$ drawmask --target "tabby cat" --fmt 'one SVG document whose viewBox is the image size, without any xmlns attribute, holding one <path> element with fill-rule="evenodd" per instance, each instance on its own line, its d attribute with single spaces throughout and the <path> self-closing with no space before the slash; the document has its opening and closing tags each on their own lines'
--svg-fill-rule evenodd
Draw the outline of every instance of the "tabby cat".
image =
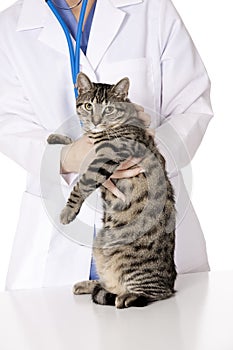
<svg viewBox="0 0 233 350">
<path fill-rule="evenodd" d="M 173 189 L 168 179 L 165 167 L 165 161 L 155 145 L 154 140 L 147 132 L 143 123 L 137 116 L 137 112 L 133 103 L 127 98 L 129 86 L 129 78 L 124 78 L 115 85 L 92 83 L 85 74 L 79 73 L 77 80 L 77 84 L 79 95 L 77 99 L 77 113 L 83 125 L 84 132 L 94 141 L 96 156 L 73 189 L 60 217 L 63 224 L 68 224 L 76 217 L 84 201 L 96 188 L 100 187 L 104 205 L 103 227 L 98 234 L 94 241 L 93 253 L 100 280 L 95 280 L 80 282 L 74 285 L 73 290 L 74 294 L 92 294 L 93 302 L 104 305 L 114 305 L 118 308 L 125 308 L 131 306 L 144 306 L 151 302 L 167 298 L 173 295 L 176 276 L 174 260 L 175 230 L 175 210 Z M 146 171 L 132 178 L 114 180 L 118 189 L 125 194 L 125 201 L 116 197 L 102 186 L 105 180 L 109 178 L 121 162 L 130 157 L 141 158 L 140 166 Z M 48 139 L 48 143 L 67 143 L 71 141 L 65 136 L 53 134 Z"/>
</svg>

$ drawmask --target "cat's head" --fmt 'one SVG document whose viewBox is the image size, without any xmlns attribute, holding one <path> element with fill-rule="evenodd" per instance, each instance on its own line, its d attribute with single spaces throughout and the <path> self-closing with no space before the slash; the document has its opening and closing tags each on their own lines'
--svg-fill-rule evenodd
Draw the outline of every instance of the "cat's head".
<svg viewBox="0 0 233 350">
<path fill-rule="evenodd" d="M 136 117 L 136 111 L 134 106 L 127 97 L 129 88 L 129 78 L 124 78 L 114 85 L 91 82 L 89 78 L 83 73 L 79 73 L 77 80 L 78 97 L 76 103 L 77 109 L 77 113 L 83 125 L 84 132 L 98 132 L 125 124 L 131 119 Z"/>
</svg>

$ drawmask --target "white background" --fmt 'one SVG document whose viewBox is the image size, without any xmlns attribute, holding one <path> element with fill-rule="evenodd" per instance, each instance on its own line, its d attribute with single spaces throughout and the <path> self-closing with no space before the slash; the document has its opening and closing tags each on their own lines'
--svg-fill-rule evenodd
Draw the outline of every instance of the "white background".
<svg viewBox="0 0 233 350">
<path fill-rule="evenodd" d="M 175 5 L 191 35 L 196 46 L 204 62 L 212 82 L 212 101 L 215 117 L 211 122 L 204 139 L 192 162 L 193 180 L 192 201 L 200 220 L 205 235 L 210 263 L 212 270 L 226 270 L 233 269 L 233 255 L 232 251 L 233 239 L 233 232 L 231 221 L 233 217 L 233 201 L 232 156 L 233 149 L 232 145 L 233 131 L 233 91 L 232 87 L 233 73 L 233 62 L 232 37 L 233 30 L 232 21 L 233 6 L 230 0 L 215 1 L 209 0 L 173 0 Z M 1 196 L 0 201 L 0 290 L 4 289 L 4 283 L 20 206 L 21 195 L 24 189 L 25 181 L 25 174 L 23 170 L 0 153 L 0 192 Z M 1 0 L 0 11 L 10 5 L 15 0 Z"/>
</svg>

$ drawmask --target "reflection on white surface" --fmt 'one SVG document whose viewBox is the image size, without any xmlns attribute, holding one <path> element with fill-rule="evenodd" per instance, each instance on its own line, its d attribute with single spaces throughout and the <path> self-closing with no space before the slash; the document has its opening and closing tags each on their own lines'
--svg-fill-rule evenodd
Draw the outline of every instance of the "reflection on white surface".
<svg viewBox="0 0 233 350">
<path fill-rule="evenodd" d="M 179 276 L 176 286 L 177 292 L 174 298 L 154 303 L 144 308 L 133 308 L 118 310 L 110 306 L 100 306 L 92 303 L 89 296 L 72 296 L 71 287 L 0 293 L 0 327 L 1 331 L 0 348 L 6 350 L 42 350 L 53 349 L 60 350 L 72 348 L 78 349 L 115 350 L 137 349 L 180 350 L 233 350 L 233 337 L 231 329 L 233 310 L 233 272 L 199 273 Z"/>
</svg>

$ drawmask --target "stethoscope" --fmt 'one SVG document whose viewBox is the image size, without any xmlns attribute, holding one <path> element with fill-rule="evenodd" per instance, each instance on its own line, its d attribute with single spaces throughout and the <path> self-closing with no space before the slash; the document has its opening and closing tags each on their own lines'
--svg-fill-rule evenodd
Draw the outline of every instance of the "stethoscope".
<svg viewBox="0 0 233 350">
<path fill-rule="evenodd" d="M 74 49 L 69 30 L 65 22 L 64 22 L 52 1 L 53 0 L 45 0 L 52 11 L 56 17 L 64 31 L 67 41 L 69 49 L 72 76 L 74 87 L 75 98 L 79 97 L 78 96 L 78 92 L 77 88 L 76 83 L 77 76 L 80 71 L 80 50 L 81 42 L 82 30 L 86 9 L 88 0 L 83 0 L 79 19 L 77 32 L 76 39 L 76 47 L 74 51 Z M 94 236 L 96 233 L 96 227 L 94 222 Z M 81 126 L 82 126 L 81 120 L 80 122 Z"/>
<path fill-rule="evenodd" d="M 77 76 L 80 71 L 80 49 L 82 33 L 82 29 L 86 10 L 88 0 L 83 0 L 78 23 L 78 26 L 76 38 L 76 46 L 74 51 L 74 49 L 69 30 L 66 24 L 63 20 L 58 11 L 56 7 L 53 3 L 52 0 L 45 0 L 55 16 L 59 22 L 65 34 L 68 45 L 70 58 L 72 77 L 74 88 L 75 98 L 79 97 L 78 96 L 78 92 L 77 88 L 76 83 Z"/>
</svg>

